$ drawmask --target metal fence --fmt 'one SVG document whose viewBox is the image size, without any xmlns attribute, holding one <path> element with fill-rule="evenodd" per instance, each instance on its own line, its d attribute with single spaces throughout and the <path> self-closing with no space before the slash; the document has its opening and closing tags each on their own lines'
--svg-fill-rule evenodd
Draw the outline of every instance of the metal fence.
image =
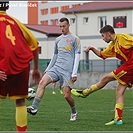
<svg viewBox="0 0 133 133">
<path fill-rule="evenodd" d="M 81 72 L 109 72 L 115 69 L 119 66 L 120 66 L 120 61 L 116 59 L 101 60 L 100 59 L 98 60 L 87 60 L 89 61 L 81 60 L 80 62 L 78 71 Z"/>
<path fill-rule="evenodd" d="M 87 60 L 89 61 L 84 60 L 80 60 L 78 71 L 78 73 L 85 72 L 109 72 L 115 69 L 119 66 L 120 66 L 120 61 L 116 59 L 111 59 L 103 60 L 100 59 L 96 60 Z M 50 59 L 39 59 L 39 69 L 42 71 L 44 71 L 47 67 L 50 61 Z M 31 63 L 31 68 L 32 66 L 32 61 Z"/>
</svg>

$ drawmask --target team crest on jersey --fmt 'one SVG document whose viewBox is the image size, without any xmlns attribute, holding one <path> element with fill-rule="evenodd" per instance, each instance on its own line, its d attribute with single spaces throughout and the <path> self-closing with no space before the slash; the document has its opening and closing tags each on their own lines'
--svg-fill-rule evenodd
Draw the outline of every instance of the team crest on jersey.
<svg viewBox="0 0 133 133">
<path fill-rule="evenodd" d="M 70 44 L 67 44 L 65 48 L 66 50 L 70 51 L 72 48 Z"/>
</svg>

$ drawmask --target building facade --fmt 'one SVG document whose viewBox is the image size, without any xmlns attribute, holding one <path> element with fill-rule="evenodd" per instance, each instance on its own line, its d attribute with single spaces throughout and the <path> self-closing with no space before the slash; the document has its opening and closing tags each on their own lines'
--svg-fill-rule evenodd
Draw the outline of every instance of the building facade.
<svg viewBox="0 0 133 133">
<path fill-rule="evenodd" d="M 65 16 L 61 11 L 72 8 L 72 7 L 76 7 L 83 4 L 84 3 L 86 2 L 79 1 L 75 2 L 77 1 L 65 1 L 67 2 L 63 1 L 64 2 L 60 1 L 47 1 L 41 0 L 43 1 L 31 1 L 33 2 L 29 1 L 28 3 L 34 5 L 36 5 L 36 7 L 32 8 L 29 6 L 28 9 L 28 24 L 34 24 L 51 25 L 58 25 L 58 21 L 60 18 Z M 34 13 L 34 18 L 33 15 L 33 11 Z"/>
</svg>

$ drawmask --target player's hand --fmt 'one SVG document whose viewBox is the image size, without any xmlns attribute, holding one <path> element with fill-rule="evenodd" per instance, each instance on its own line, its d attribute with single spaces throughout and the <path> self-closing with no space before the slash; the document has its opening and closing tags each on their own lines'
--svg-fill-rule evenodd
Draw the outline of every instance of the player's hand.
<svg viewBox="0 0 133 133">
<path fill-rule="evenodd" d="M 75 75 L 73 78 L 72 76 L 72 80 L 74 83 L 77 79 L 77 77 Z"/>
<path fill-rule="evenodd" d="M 37 83 L 39 83 L 39 82 L 41 78 L 39 70 L 37 69 L 38 70 L 33 70 L 32 75 L 33 80 Z"/>
<path fill-rule="evenodd" d="M 7 79 L 7 75 L 4 73 L 6 72 L 0 71 L 0 80 L 5 81 Z"/>
<path fill-rule="evenodd" d="M 86 48 L 86 52 L 88 52 L 94 48 L 91 46 L 90 46 Z"/>
</svg>

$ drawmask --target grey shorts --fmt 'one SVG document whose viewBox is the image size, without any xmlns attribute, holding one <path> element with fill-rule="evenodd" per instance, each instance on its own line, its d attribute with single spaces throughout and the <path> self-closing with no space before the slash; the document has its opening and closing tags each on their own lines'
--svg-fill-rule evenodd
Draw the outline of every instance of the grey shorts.
<svg viewBox="0 0 133 133">
<path fill-rule="evenodd" d="M 71 79 L 71 73 L 67 71 L 65 71 L 61 69 L 58 68 L 58 69 L 54 67 L 53 67 L 48 71 L 45 73 L 50 77 L 53 82 L 60 81 L 60 82 L 62 85 L 63 86 L 70 86 L 68 87 L 73 88 L 73 81 Z"/>
</svg>

